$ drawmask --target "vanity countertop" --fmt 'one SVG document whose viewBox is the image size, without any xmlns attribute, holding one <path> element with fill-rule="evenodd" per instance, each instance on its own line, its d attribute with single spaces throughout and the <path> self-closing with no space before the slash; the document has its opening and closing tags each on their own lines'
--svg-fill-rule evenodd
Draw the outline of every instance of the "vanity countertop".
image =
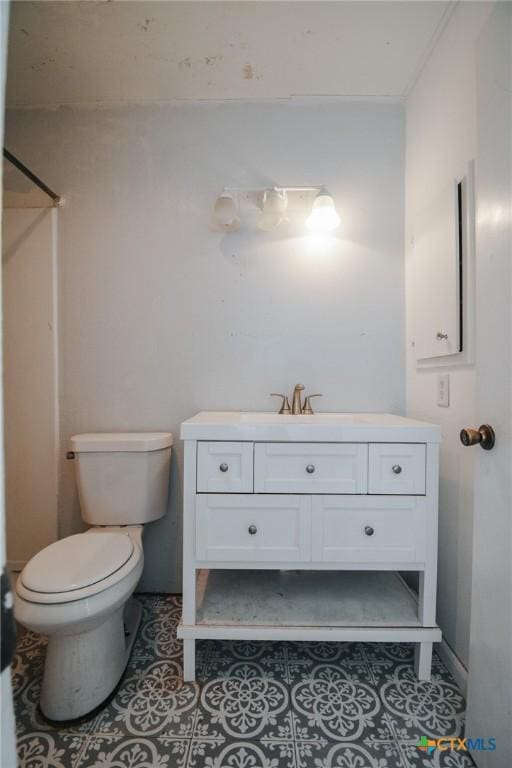
<svg viewBox="0 0 512 768">
<path fill-rule="evenodd" d="M 390 414 L 366 413 L 332 413 L 320 412 L 313 415 L 293 416 L 267 412 L 201 411 L 193 417 L 183 422 L 181 426 L 181 439 L 189 440 L 248 441 L 276 441 L 343 442 L 384 442 L 437 443 L 441 442 L 441 433 L 438 425 Z"/>
</svg>

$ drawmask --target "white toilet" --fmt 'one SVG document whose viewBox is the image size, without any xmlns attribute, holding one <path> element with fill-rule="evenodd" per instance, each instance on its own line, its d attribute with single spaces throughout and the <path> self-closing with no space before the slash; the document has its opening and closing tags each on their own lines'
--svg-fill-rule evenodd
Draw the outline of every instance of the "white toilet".
<svg viewBox="0 0 512 768">
<path fill-rule="evenodd" d="M 87 532 L 65 538 L 45 548 L 27 563 L 16 583 L 15 612 L 17 620 L 29 629 L 49 636 L 40 704 L 42 712 L 51 721 L 69 721 L 88 714 L 104 701 L 115 688 L 126 667 L 141 615 L 140 603 L 130 599 L 143 570 L 142 525 L 164 516 L 167 506 L 170 462 L 173 438 L 170 433 L 79 434 L 71 439 L 82 518 L 92 526 Z"/>
</svg>

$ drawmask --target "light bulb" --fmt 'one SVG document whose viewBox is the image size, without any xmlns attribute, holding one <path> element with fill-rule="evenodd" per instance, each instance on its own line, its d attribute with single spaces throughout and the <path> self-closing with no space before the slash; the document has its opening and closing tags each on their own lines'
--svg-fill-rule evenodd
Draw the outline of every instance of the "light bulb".
<svg viewBox="0 0 512 768">
<path fill-rule="evenodd" d="M 287 200 L 286 193 L 275 190 L 266 190 L 263 197 L 262 212 L 258 222 L 258 228 L 264 231 L 271 231 L 282 223 L 287 207 Z"/>
<path fill-rule="evenodd" d="M 222 232 L 232 232 L 238 230 L 240 224 L 240 220 L 237 213 L 237 206 L 232 196 L 227 193 L 222 193 L 216 200 L 211 223 L 211 229 Z"/>
<path fill-rule="evenodd" d="M 336 210 L 332 196 L 326 190 L 322 190 L 317 196 L 313 203 L 310 215 L 306 221 L 306 226 L 312 231 L 318 233 L 323 233 L 332 231 L 338 227 L 340 223 L 340 218 Z"/>
</svg>

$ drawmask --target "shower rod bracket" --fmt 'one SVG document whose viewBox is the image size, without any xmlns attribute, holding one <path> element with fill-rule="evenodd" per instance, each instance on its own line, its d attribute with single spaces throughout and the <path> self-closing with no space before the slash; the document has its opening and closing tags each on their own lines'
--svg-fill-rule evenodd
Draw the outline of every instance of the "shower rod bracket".
<svg viewBox="0 0 512 768">
<path fill-rule="evenodd" d="M 64 204 L 64 199 L 56 193 L 49 187 L 45 183 L 4 147 L 3 150 L 3 155 L 7 160 L 30 180 L 34 184 L 53 200 L 55 206 L 60 207 Z"/>
</svg>

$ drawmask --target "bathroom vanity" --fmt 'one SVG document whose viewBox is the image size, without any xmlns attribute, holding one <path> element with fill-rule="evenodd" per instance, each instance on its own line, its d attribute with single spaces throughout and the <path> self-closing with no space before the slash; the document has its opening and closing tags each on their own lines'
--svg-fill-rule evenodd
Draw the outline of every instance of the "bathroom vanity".
<svg viewBox="0 0 512 768">
<path fill-rule="evenodd" d="M 177 635 L 184 640 L 184 679 L 195 679 L 195 641 L 202 638 L 268 640 L 399 642 L 416 642 L 415 668 L 419 679 L 430 679 L 432 644 L 442 638 L 435 621 L 436 597 L 439 427 L 430 424 L 388 414 L 356 414 L 328 413 L 294 416 L 266 413 L 202 412 L 182 424 L 181 433 L 185 448 L 184 489 L 183 616 Z M 410 588 L 401 573 L 419 572 L 419 593 Z"/>
</svg>

